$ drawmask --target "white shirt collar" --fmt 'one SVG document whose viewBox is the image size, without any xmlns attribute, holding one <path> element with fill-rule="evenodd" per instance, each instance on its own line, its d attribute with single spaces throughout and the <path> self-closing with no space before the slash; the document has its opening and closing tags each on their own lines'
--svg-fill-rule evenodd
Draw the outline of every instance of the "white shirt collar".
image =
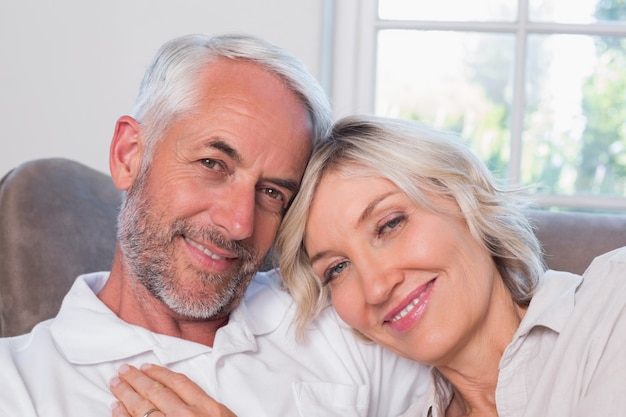
<svg viewBox="0 0 626 417">
<path fill-rule="evenodd" d="M 576 291 L 582 281 L 581 276 L 566 272 L 549 270 L 542 277 L 537 288 L 526 313 L 513 339 L 524 336 L 530 332 L 535 326 L 544 326 L 558 333 L 560 333 L 568 321 L 574 308 Z"/>
<path fill-rule="evenodd" d="M 60 349 L 70 362 L 77 364 L 94 364 L 126 359 L 148 351 L 153 351 L 163 364 L 172 363 L 215 350 L 225 354 L 256 349 L 255 337 L 275 330 L 288 315 L 292 300 L 280 287 L 280 277 L 274 271 L 267 273 L 259 273 L 252 282 L 241 305 L 232 313 L 228 324 L 218 330 L 213 348 L 174 337 L 154 333 L 144 328 L 126 323 L 118 317 L 98 299 L 97 294 L 102 288 L 109 276 L 108 271 L 83 275 L 78 278 L 65 298 L 58 315 L 51 325 L 52 335 Z"/>
</svg>

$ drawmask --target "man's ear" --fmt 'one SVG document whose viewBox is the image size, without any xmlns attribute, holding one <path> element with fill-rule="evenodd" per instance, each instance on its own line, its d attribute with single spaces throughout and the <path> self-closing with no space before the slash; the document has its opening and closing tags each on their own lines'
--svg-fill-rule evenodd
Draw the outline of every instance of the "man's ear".
<svg viewBox="0 0 626 417">
<path fill-rule="evenodd" d="M 115 128 L 114 135 L 111 142 L 110 151 L 109 162 L 111 174 L 114 184 L 121 190 L 128 190 L 132 185 L 140 169 L 143 151 L 143 139 L 141 127 L 135 119 L 129 116 L 123 116 L 118 119 Z"/>
</svg>

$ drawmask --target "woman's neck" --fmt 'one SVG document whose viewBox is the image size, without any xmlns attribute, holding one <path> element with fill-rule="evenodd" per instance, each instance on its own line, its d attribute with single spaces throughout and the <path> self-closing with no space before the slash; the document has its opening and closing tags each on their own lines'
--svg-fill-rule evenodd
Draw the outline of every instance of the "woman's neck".
<svg viewBox="0 0 626 417">
<path fill-rule="evenodd" d="M 446 413 L 446 417 L 467 416 L 497 416 L 495 397 L 496 388 L 498 380 L 500 361 L 506 348 L 511 342 L 527 309 L 517 305 L 510 297 L 499 297 L 500 302 L 496 302 L 484 321 L 471 340 L 445 364 L 436 367 L 439 371 L 454 387 L 454 397 Z"/>
</svg>

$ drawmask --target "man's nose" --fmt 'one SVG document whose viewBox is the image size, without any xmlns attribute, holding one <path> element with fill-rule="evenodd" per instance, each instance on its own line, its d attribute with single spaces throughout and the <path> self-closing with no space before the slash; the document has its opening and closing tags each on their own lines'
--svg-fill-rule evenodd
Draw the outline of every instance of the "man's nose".
<svg viewBox="0 0 626 417">
<path fill-rule="evenodd" d="M 252 236 L 254 228 L 254 221 L 256 198 L 256 191 L 254 186 L 249 186 L 245 184 L 231 184 L 222 196 L 220 201 L 213 201 L 214 207 L 212 211 L 212 222 L 223 231 L 225 237 L 231 240 L 243 240 Z"/>
</svg>

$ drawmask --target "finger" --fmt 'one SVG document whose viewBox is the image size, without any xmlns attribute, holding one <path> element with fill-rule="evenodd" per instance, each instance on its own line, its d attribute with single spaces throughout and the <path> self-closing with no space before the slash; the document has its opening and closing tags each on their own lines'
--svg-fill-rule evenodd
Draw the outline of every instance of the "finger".
<svg viewBox="0 0 626 417">
<path fill-rule="evenodd" d="M 186 375 L 172 371 L 162 366 L 151 364 L 145 364 L 141 366 L 141 370 L 155 381 L 170 389 L 184 402 L 188 404 L 192 404 L 197 403 L 202 400 L 216 402 L 213 398 L 209 396 L 195 383 L 189 379 Z"/>
<path fill-rule="evenodd" d="M 135 368 L 124 364 L 120 369 L 118 376 L 110 381 L 110 390 L 120 402 L 122 406 L 113 408 L 113 415 L 121 417 L 142 417 L 149 409 L 158 408 L 142 390 L 149 389 L 144 386 L 136 381 L 136 376 L 142 376 L 143 374 Z M 158 413 L 154 412 L 149 415 L 152 417 L 162 417 L 164 413 Z M 161 385 L 145 376 L 143 378 L 156 385 Z M 136 386 L 132 385 L 127 378 L 135 381 Z"/>
<path fill-rule="evenodd" d="M 112 417 L 133 417 L 126 409 L 121 402 L 115 402 L 112 406 Z M 158 410 L 154 409 L 150 409 L 145 413 L 141 414 L 141 417 L 148 417 L 146 416 L 155 417 L 166 417 L 163 413 Z"/>
<path fill-rule="evenodd" d="M 213 416 L 236 417 L 232 411 L 222 404 L 215 400 L 207 394 L 196 384 L 183 374 L 174 372 L 161 366 L 150 364 L 145 364 L 140 367 L 145 374 L 150 377 L 167 388 L 183 402 L 187 404 L 190 415 L 197 416 Z M 166 400 L 162 398 L 151 399 L 156 405 L 167 414 L 175 412 L 177 410 L 171 407 L 173 403 L 166 403 Z"/>
<path fill-rule="evenodd" d="M 112 417 L 132 417 L 127 411 L 123 404 L 118 401 L 113 404 L 112 405 Z"/>
</svg>

